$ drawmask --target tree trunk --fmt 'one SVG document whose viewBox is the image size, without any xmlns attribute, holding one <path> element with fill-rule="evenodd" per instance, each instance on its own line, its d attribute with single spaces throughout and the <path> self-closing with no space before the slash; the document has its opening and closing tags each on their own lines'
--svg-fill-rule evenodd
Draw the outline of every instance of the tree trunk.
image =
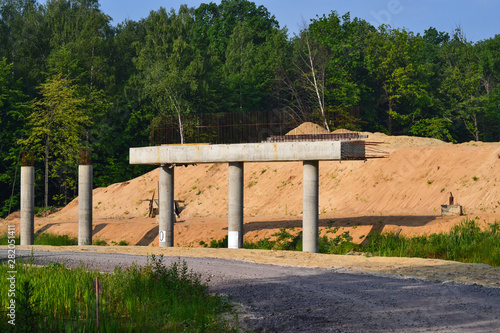
<svg viewBox="0 0 500 333">
<path fill-rule="evenodd" d="M 178 101 L 177 97 L 166 88 L 164 88 L 164 90 L 169 97 L 174 108 L 177 114 L 179 127 L 180 137 L 181 144 L 184 144 L 184 137 L 182 120 L 181 115 L 181 107 L 179 102 Z"/>
<path fill-rule="evenodd" d="M 49 193 L 48 195 L 48 190 L 49 180 L 48 182 L 49 174 L 48 164 L 49 156 L 49 135 L 46 136 L 45 153 L 45 168 L 44 187 L 44 202 L 45 208 L 48 208 L 48 199 Z"/>
<path fill-rule="evenodd" d="M 393 125 L 392 116 L 391 114 L 393 105 L 392 100 L 389 95 L 389 93 L 384 84 L 384 89 L 386 96 L 386 100 L 387 98 L 389 106 L 388 110 L 388 114 L 387 125 L 389 134 L 392 135 L 393 133 L 393 128 L 392 130 Z"/>
<path fill-rule="evenodd" d="M 308 50 L 308 56 L 310 64 L 310 67 L 313 78 L 313 86 L 315 90 L 320 108 L 320 110 L 323 120 L 325 128 L 329 131 L 330 131 L 326 118 L 324 106 L 324 101 L 322 98 L 323 93 L 320 93 L 320 88 L 317 81 L 314 65 L 312 54 L 308 38 L 306 38 L 306 42 Z"/>
</svg>

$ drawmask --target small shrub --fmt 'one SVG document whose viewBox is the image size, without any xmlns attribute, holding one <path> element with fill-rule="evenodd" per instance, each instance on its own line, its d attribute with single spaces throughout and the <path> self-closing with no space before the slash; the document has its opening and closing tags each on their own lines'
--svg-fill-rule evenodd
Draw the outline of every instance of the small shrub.
<svg viewBox="0 0 500 333">
<path fill-rule="evenodd" d="M 106 241 L 102 239 L 97 239 L 92 241 L 92 245 L 101 246 L 106 246 L 108 245 Z"/>
<path fill-rule="evenodd" d="M 217 240 L 211 239 L 209 247 L 212 248 L 227 248 L 228 246 L 228 236 L 226 235 L 225 237 L 219 240 Z"/>
</svg>

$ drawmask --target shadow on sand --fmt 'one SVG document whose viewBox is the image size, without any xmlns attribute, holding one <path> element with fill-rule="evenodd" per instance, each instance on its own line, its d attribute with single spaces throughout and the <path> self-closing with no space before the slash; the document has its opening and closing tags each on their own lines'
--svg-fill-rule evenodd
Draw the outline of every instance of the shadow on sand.
<svg viewBox="0 0 500 333">
<path fill-rule="evenodd" d="M 334 218 L 319 219 L 319 227 L 343 227 L 366 226 L 372 226 L 367 236 L 372 234 L 381 232 L 384 227 L 390 225 L 408 227 L 417 227 L 424 226 L 433 221 L 436 220 L 437 216 L 362 216 L 358 217 Z M 245 223 L 244 228 L 245 233 L 255 231 L 260 231 L 268 229 L 285 228 L 302 228 L 302 220 L 282 220 L 280 221 L 262 221 Z"/>
<path fill-rule="evenodd" d="M 159 233 L 159 226 L 155 226 L 146 233 L 135 245 L 138 246 L 147 246 L 151 244 L 158 235 Z"/>
</svg>

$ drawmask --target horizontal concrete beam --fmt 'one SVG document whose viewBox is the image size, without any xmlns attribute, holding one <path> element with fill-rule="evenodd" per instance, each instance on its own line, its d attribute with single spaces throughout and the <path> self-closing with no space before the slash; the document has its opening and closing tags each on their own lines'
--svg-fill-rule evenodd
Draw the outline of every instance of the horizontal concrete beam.
<svg viewBox="0 0 500 333">
<path fill-rule="evenodd" d="M 303 161 L 313 160 L 365 159 L 365 147 L 362 141 L 319 141 L 317 142 L 299 142 L 265 143 L 234 144 L 220 145 L 170 145 L 148 147 L 130 148 L 130 164 L 148 164 L 152 165 L 167 164 L 187 164 L 210 163 L 245 162 Z"/>
</svg>

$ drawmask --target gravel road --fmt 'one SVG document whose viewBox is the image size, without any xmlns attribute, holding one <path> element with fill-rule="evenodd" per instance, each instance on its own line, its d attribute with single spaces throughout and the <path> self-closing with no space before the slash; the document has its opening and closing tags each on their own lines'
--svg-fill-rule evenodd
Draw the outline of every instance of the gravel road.
<svg viewBox="0 0 500 333">
<path fill-rule="evenodd" d="M 241 260 L 206 258 L 180 257 L 187 262 L 189 268 L 209 279 L 210 290 L 215 293 L 231 295 L 241 311 L 239 317 L 244 330 L 259 332 L 464 332 L 500 332 L 500 288 L 458 284 L 453 282 L 431 282 L 385 275 L 356 272 L 341 268 L 312 268 L 259 264 Z M 146 256 L 115 253 L 53 252 L 34 250 L 35 263 L 40 264 L 63 261 L 71 267 L 83 263 L 89 268 L 110 271 L 117 265 L 124 267 L 136 263 L 143 266 L 146 262 Z M 27 257 L 32 251 L 16 250 L 17 257 Z M 177 261 L 179 257 L 164 257 L 166 263 Z M 0 249 L 1 259 L 5 260 L 7 253 L 6 249 Z"/>
</svg>

